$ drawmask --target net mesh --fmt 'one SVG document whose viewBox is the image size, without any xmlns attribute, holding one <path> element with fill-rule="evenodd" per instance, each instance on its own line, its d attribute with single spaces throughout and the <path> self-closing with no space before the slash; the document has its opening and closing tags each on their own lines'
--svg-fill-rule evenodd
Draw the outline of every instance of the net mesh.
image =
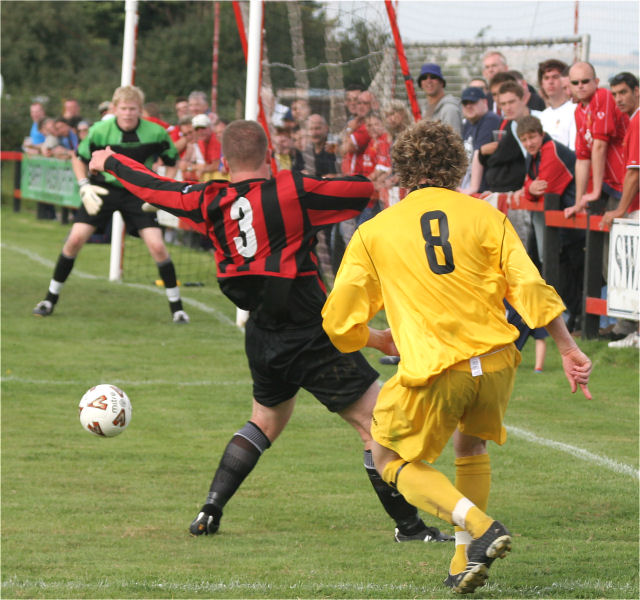
<svg viewBox="0 0 640 600">
<path fill-rule="evenodd" d="M 331 134 L 336 135 L 344 130 L 346 123 L 344 99 L 345 88 L 352 83 L 361 83 L 378 97 L 382 110 L 392 99 L 400 99 L 408 105 L 408 98 L 384 2 L 321 2 L 318 9 L 325 12 L 323 32 L 310 32 L 304 25 L 304 3 L 287 2 L 285 13 L 291 46 L 290 61 L 283 61 L 273 40 L 270 48 L 265 35 L 262 56 L 262 97 L 268 117 L 272 115 L 270 108 L 275 102 L 289 107 L 296 98 L 308 99 L 311 112 L 321 114 L 328 120 Z M 482 73 L 482 57 L 490 49 L 500 51 L 506 58 L 510 68 L 520 70 L 528 82 L 536 85 L 538 62 L 556 57 L 570 65 L 577 57 L 589 58 L 589 39 L 573 35 L 574 21 L 574 3 L 513 3 L 519 6 L 506 5 L 500 16 L 487 26 L 482 10 L 470 2 L 447 2 L 446 11 L 455 22 L 460 41 L 445 40 L 430 24 L 443 9 L 443 3 L 423 3 L 409 23 L 403 22 L 401 28 L 409 69 L 414 81 L 424 62 L 438 62 L 447 81 L 447 92 L 458 97 L 468 82 Z M 189 283 L 214 283 L 215 269 L 207 250 L 203 250 L 197 235 L 167 226 L 166 239 L 180 279 Z M 126 237 L 123 277 L 128 280 L 157 280 L 157 272 L 140 239 Z M 612 11 L 599 20 L 598 39 L 620 37 L 620 45 L 630 34 L 637 41 L 637 22 L 633 33 Z M 510 24 L 523 21 L 528 24 L 519 40 L 504 33 Z M 310 38 L 320 35 L 324 46 L 322 57 L 310 51 Z M 594 9 L 589 3 L 581 3 L 582 18 L 586 19 Z M 415 2 L 393 3 L 397 11 L 407 11 Z M 248 3 L 241 3 L 245 26 L 249 23 Z M 416 88 L 418 102 L 422 110 L 425 102 L 424 92 Z M 278 85 L 283 72 L 289 73 L 287 85 Z M 618 60 L 614 69 L 623 70 Z M 271 10 L 270 3 L 265 3 L 265 11 Z M 270 102 L 265 102 L 266 95 L 270 95 Z M 592 46 L 599 49 L 594 39 Z"/>
</svg>

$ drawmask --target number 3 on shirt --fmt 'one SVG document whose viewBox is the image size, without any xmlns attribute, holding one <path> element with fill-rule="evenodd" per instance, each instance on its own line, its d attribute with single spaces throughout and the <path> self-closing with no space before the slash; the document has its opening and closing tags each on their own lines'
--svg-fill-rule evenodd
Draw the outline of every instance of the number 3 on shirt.
<svg viewBox="0 0 640 600">
<path fill-rule="evenodd" d="M 255 231 L 252 225 L 253 221 L 253 213 L 251 205 L 249 201 L 246 197 L 240 196 L 232 204 L 230 210 L 230 218 L 238 222 L 239 233 L 240 235 L 233 238 L 238 253 L 245 258 L 251 258 L 257 253 L 257 240 Z"/>
<path fill-rule="evenodd" d="M 424 213 L 421 218 L 421 226 L 423 237 L 426 241 L 425 250 L 429 266 L 435 274 L 444 274 L 451 273 L 455 268 L 453 258 L 452 247 L 448 241 L 449 231 L 447 216 L 444 212 L 436 210 Z M 435 248 L 436 246 L 440 247 L 444 256 L 445 264 L 439 264 Z M 437 221 L 438 225 L 439 235 L 433 235 L 431 221 Z"/>
</svg>

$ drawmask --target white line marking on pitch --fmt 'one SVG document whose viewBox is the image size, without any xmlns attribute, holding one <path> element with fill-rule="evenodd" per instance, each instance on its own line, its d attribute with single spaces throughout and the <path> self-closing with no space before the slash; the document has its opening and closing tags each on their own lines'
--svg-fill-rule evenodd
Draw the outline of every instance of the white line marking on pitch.
<svg viewBox="0 0 640 600">
<path fill-rule="evenodd" d="M 249 379 L 232 381 L 205 380 L 199 381 L 155 380 L 134 380 L 110 379 L 109 382 L 115 385 L 128 386 L 136 386 L 159 385 L 169 386 L 171 385 L 187 387 L 210 386 L 232 386 L 249 385 L 253 382 Z M 86 381 L 74 380 L 42 380 L 18 377 L 18 376 L 9 375 L 0 378 L 3 383 L 8 382 L 12 382 L 33 385 L 60 385 L 71 386 L 92 385 Z"/>
<path fill-rule="evenodd" d="M 597 464 L 615 472 L 631 476 L 636 479 L 640 479 L 640 474 L 638 469 L 626 464 L 618 462 L 605 456 L 598 455 L 581 448 L 564 443 L 540 437 L 532 433 L 520 428 L 512 426 L 506 426 L 507 431 L 511 434 L 531 442 L 567 453 L 575 457 L 585 461 Z"/>
<path fill-rule="evenodd" d="M 289 590 L 300 593 L 295 596 L 316 597 L 323 589 L 338 592 L 355 592 L 371 598 L 373 594 L 392 593 L 395 598 L 400 591 L 403 595 L 409 594 L 413 597 L 425 595 L 425 591 L 431 590 L 433 585 L 418 586 L 409 584 L 379 584 L 352 582 L 343 582 L 331 583 L 324 581 L 313 583 L 289 583 L 276 586 L 266 582 L 245 582 L 237 580 L 223 581 L 217 580 L 186 583 L 167 581 L 135 581 L 105 578 L 98 581 L 89 583 L 78 580 L 68 580 L 63 582 L 47 581 L 43 579 L 21 579 L 13 574 L 2 582 L 2 588 L 18 590 L 29 588 L 36 588 L 43 590 L 79 591 L 101 589 L 147 589 L 172 593 L 182 593 L 193 594 L 247 591 L 265 593 L 271 597 L 274 590 Z M 542 594 L 546 596 L 549 591 L 551 597 L 565 591 L 602 589 L 611 590 L 626 597 L 630 593 L 637 591 L 636 585 L 628 582 L 596 579 L 578 580 L 565 579 L 546 586 L 524 586 L 523 590 L 528 596 L 530 591 L 535 595 Z M 500 590 L 499 584 L 489 583 L 488 589 Z"/>
<path fill-rule="evenodd" d="M 224 324 L 229 325 L 238 330 L 234 321 L 214 308 L 196 300 L 186 297 L 182 297 L 183 303 L 198 309 L 212 315 Z M 50 268 L 54 268 L 54 262 L 39 255 L 31 250 L 2 243 L 1 247 L 21 254 L 34 261 L 42 265 Z M 154 293 L 164 295 L 164 290 L 154 286 L 136 283 L 116 282 L 128 287 L 150 291 Z M 94 280 L 109 281 L 106 277 L 97 276 L 74 268 L 73 275 L 81 278 Z"/>
</svg>

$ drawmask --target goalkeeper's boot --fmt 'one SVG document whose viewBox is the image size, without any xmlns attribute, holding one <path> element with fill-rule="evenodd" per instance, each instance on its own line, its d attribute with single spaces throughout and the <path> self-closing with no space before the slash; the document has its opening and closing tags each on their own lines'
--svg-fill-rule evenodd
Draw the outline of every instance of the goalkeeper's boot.
<svg viewBox="0 0 640 600">
<path fill-rule="evenodd" d="M 49 300 L 43 300 L 36 305 L 31 313 L 37 316 L 48 316 L 52 314 L 54 306 Z"/>
<path fill-rule="evenodd" d="M 190 322 L 190 319 L 187 313 L 183 310 L 178 310 L 174 312 L 173 313 L 173 322 L 176 323 L 181 323 L 186 324 Z"/>
<path fill-rule="evenodd" d="M 222 511 L 212 504 L 205 504 L 197 516 L 192 522 L 189 529 L 191 536 L 212 535 L 218 531 L 220 524 L 220 520 L 222 516 Z"/>
<path fill-rule="evenodd" d="M 430 527 L 422 523 L 422 527 L 417 531 L 410 534 L 405 534 L 400 531 L 399 528 L 395 528 L 395 542 L 401 542 L 417 541 L 428 542 L 441 542 L 454 541 L 454 537 L 442 532 L 435 527 Z"/>
<path fill-rule="evenodd" d="M 480 537 L 473 540 L 467 549 L 467 564 L 465 570 L 458 574 L 446 578 L 445 585 L 452 583 L 453 592 L 461 593 L 472 593 L 476 588 L 484 585 L 488 577 L 488 569 L 496 558 L 504 558 L 511 549 L 512 539 L 508 530 L 499 521 L 494 521 L 486 532 Z"/>
</svg>

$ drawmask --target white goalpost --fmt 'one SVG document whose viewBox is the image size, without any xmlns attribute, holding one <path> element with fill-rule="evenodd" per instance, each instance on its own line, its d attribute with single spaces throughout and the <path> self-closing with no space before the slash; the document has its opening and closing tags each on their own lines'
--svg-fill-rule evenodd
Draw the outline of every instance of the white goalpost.
<svg viewBox="0 0 640 600">
<path fill-rule="evenodd" d="M 125 0 L 125 19 L 121 82 L 121 86 L 132 85 L 134 81 L 135 51 L 137 26 L 138 22 L 137 0 Z M 112 224 L 109 276 L 109 281 L 120 281 L 122 277 L 122 267 L 124 232 L 124 223 L 121 212 L 117 211 L 113 213 Z"/>
<path fill-rule="evenodd" d="M 245 109 L 244 116 L 245 120 L 258 120 L 259 107 L 258 100 L 260 76 L 260 58 L 262 35 L 262 24 L 263 4 L 262 0 L 251 0 L 250 4 L 249 25 L 247 53 L 247 68 Z M 236 310 L 236 325 L 243 329 L 249 317 L 249 312 L 238 308 Z"/>
</svg>

